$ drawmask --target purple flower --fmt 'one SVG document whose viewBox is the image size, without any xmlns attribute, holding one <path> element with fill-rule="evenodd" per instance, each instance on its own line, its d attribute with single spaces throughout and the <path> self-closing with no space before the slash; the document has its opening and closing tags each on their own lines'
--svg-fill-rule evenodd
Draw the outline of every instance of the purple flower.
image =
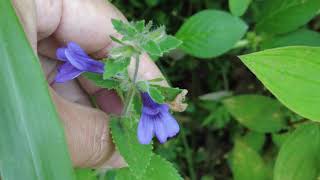
<svg viewBox="0 0 320 180">
<path fill-rule="evenodd" d="M 179 131 L 179 126 L 177 122 L 169 112 L 169 106 L 166 104 L 159 104 L 153 101 L 149 94 L 145 92 L 143 93 L 141 93 L 141 94 L 143 105 L 141 118 L 138 125 L 138 130 L 137 134 L 139 142 L 142 144 L 149 144 L 155 134 L 161 144 L 162 143 L 166 142 L 168 137 L 172 137 L 176 135 Z"/>
<path fill-rule="evenodd" d="M 77 44 L 73 42 L 69 42 L 67 46 L 68 47 L 58 48 L 56 52 L 56 55 L 58 59 L 65 62 L 65 63 L 58 68 L 58 72 L 55 78 L 55 82 L 61 83 L 66 81 L 71 80 L 79 76 L 81 73 L 86 72 L 100 73 L 101 75 L 104 71 L 104 63 L 94 60 L 88 56 L 82 48 Z"/>
</svg>

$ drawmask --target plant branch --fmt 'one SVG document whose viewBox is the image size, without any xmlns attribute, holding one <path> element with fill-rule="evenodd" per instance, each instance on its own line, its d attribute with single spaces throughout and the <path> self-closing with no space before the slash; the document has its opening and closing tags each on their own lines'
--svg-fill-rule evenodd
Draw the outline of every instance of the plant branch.
<svg viewBox="0 0 320 180">
<path fill-rule="evenodd" d="M 135 89 L 135 85 L 137 80 L 138 71 L 140 62 L 140 54 L 136 56 L 135 69 L 133 79 L 129 90 L 128 93 L 126 100 L 124 109 L 123 110 L 123 116 L 128 116 L 131 106 L 135 93 L 136 87 Z"/>
</svg>

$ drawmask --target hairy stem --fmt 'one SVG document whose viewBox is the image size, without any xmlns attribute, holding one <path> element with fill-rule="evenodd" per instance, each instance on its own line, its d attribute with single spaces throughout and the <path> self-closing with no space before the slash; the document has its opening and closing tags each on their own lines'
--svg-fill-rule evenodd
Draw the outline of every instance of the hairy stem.
<svg viewBox="0 0 320 180">
<path fill-rule="evenodd" d="M 138 55 L 136 56 L 135 69 L 134 74 L 131 85 L 129 89 L 127 97 L 125 102 L 125 106 L 123 110 L 123 116 L 128 116 L 131 106 L 135 93 L 136 88 L 135 87 L 136 82 L 137 78 L 138 72 L 140 61 L 140 55 Z"/>
</svg>

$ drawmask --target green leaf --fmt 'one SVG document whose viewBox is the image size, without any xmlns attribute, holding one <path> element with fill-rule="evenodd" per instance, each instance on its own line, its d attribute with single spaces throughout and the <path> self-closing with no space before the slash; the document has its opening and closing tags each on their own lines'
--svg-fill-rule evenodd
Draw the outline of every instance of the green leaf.
<svg viewBox="0 0 320 180">
<path fill-rule="evenodd" d="M 138 32 L 142 33 L 145 29 L 145 20 L 139 20 L 141 21 L 134 22 L 134 26 Z"/>
<path fill-rule="evenodd" d="M 113 139 L 117 149 L 120 153 L 127 163 L 131 172 L 138 178 L 144 175 L 149 164 L 152 154 L 152 145 L 143 145 L 138 142 L 137 135 L 137 121 L 133 118 L 121 118 L 123 119 L 113 117 L 110 123 L 111 131 Z"/>
<path fill-rule="evenodd" d="M 320 148 L 320 129 L 318 125 L 314 124 L 309 124 L 298 128 L 285 142 L 281 147 L 279 154 L 276 161 L 274 172 L 274 180 L 306 180 L 317 179 L 319 174 L 320 160 L 319 156 Z"/>
<path fill-rule="evenodd" d="M 157 28 L 158 29 L 153 30 L 147 34 L 148 39 L 155 41 L 157 43 L 161 41 L 162 39 L 166 37 L 166 35 L 165 26 L 161 26 Z"/>
<path fill-rule="evenodd" d="M 143 44 L 142 47 L 145 51 L 151 55 L 158 56 L 162 56 L 162 52 L 159 46 L 155 41 L 151 40 L 147 41 L 149 42 Z"/>
<path fill-rule="evenodd" d="M 50 97 L 47 83 L 39 62 L 27 39 L 14 9 L 11 4 L 12 1 L 0 1 L 0 9 L 1 13 L 0 20 L 0 57 L 1 61 L 0 72 L 0 80 L 1 84 L 0 95 L 0 171 L 2 179 L 7 180 L 38 180 L 42 179 L 59 180 L 65 179 L 74 180 L 75 176 L 69 155 L 62 125 L 54 107 Z"/>
<path fill-rule="evenodd" d="M 132 46 L 128 45 L 122 45 L 124 46 L 116 47 L 112 48 L 110 52 L 111 59 L 118 59 L 116 60 L 120 59 L 125 58 L 131 58 L 134 54 L 135 56 L 136 52 Z"/>
<path fill-rule="evenodd" d="M 281 104 L 277 101 L 273 99 L 264 96 L 254 95 L 242 95 L 240 96 L 236 96 L 223 100 L 223 103 L 231 114 L 242 124 L 252 130 L 259 132 L 276 132 L 280 130 L 285 125 L 284 120 L 284 116 L 281 110 Z"/>
<path fill-rule="evenodd" d="M 124 168 L 120 169 L 117 171 L 116 180 L 182 180 L 181 176 L 179 174 L 176 169 L 172 166 L 173 165 L 159 156 L 154 154 L 151 159 L 150 164 L 147 169 L 146 173 L 140 178 L 136 179 L 134 175 L 128 168 Z"/>
<path fill-rule="evenodd" d="M 215 10 L 204 10 L 194 15 L 187 20 L 182 26 L 179 30 L 176 35 L 177 38 L 183 41 L 181 48 L 183 50 L 187 53 L 196 57 L 203 58 L 209 58 L 218 56 L 226 52 L 232 48 L 238 40 L 242 38 L 245 33 L 247 29 L 247 25 L 239 18 L 233 16 L 226 12 Z"/>
<path fill-rule="evenodd" d="M 123 42 L 117 38 L 113 36 L 110 35 L 111 40 L 118 43 L 119 44 L 124 45 L 124 42 Z"/>
<path fill-rule="evenodd" d="M 160 0 L 145 0 L 145 2 L 146 2 L 148 6 L 153 7 L 159 4 Z"/>
<path fill-rule="evenodd" d="M 150 86 L 154 88 L 155 88 L 160 91 L 162 96 L 164 96 L 164 101 L 169 102 L 173 101 L 183 90 L 183 89 L 168 87 L 161 86 L 152 84 Z"/>
<path fill-rule="evenodd" d="M 221 105 L 214 108 L 214 111 L 211 111 L 209 115 L 203 120 L 202 125 L 203 126 L 207 126 L 211 124 L 214 128 L 219 129 L 225 127 L 227 124 L 231 119 L 229 112 L 226 110 L 225 106 Z"/>
<path fill-rule="evenodd" d="M 285 35 L 277 36 L 270 38 L 263 42 L 261 46 L 263 50 L 264 49 L 269 49 L 278 47 L 291 46 L 303 45 L 310 46 L 320 46 L 320 33 L 306 29 L 301 29 L 296 31 Z"/>
<path fill-rule="evenodd" d="M 118 81 L 110 79 L 106 79 L 104 80 L 102 75 L 99 74 L 86 72 L 87 73 L 82 74 L 83 76 L 92 81 L 99 87 L 104 88 L 110 89 L 114 89 L 120 85 L 120 83 Z"/>
<path fill-rule="evenodd" d="M 177 171 L 172 165 L 172 164 L 162 158 L 158 155 L 153 155 L 150 162 L 150 165 L 149 165 L 145 175 L 145 180 L 182 180 L 181 176 L 179 175 Z"/>
<path fill-rule="evenodd" d="M 76 174 L 77 180 L 97 180 L 96 172 L 95 172 L 91 169 L 76 169 L 75 173 L 76 171 Z"/>
<path fill-rule="evenodd" d="M 253 132 L 255 131 L 251 131 L 249 132 L 244 136 L 240 139 L 244 142 L 244 143 L 251 147 L 251 148 L 257 152 L 260 152 L 262 149 L 266 139 L 265 134 L 261 133 Z"/>
<path fill-rule="evenodd" d="M 267 0 L 263 6 L 263 10 L 261 16 L 262 17 L 258 22 L 256 29 L 261 32 L 265 32 L 269 33 L 278 34 L 289 32 L 297 29 L 301 26 L 305 24 L 315 16 L 317 12 L 320 8 L 320 0 Z"/>
<path fill-rule="evenodd" d="M 146 81 L 140 81 L 136 83 L 136 85 L 139 90 L 139 91 L 144 92 L 148 92 L 149 90 L 149 83 Z"/>
<path fill-rule="evenodd" d="M 116 175 L 115 180 L 137 180 L 137 179 L 133 173 L 132 175 L 132 172 L 128 169 L 130 168 L 122 168 L 116 171 Z M 139 179 L 142 180 L 142 178 Z"/>
<path fill-rule="evenodd" d="M 130 58 L 125 58 L 127 59 L 114 60 L 116 59 L 110 59 L 106 60 L 104 68 L 103 79 L 108 79 L 117 74 L 126 70 L 130 63 Z"/>
<path fill-rule="evenodd" d="M 258 153 L 251 148 L 246 144 L 243 142 L 239 140 L 237 140 L 231 154 L 230 159 L 231 167 L 233 175 L 234 180 L 250 180 L 248 179 L 257 180 L 268 180 L 268 171 L 264 161 L 263 160 Z"/>
<path fill-rule="evenodd" d="M 160 90 L 159 90 L 155 87 L 149 87 L 149 94 L 154 101 L 160 104 L 164 103 L 164 99 L 165 99 Z"/>
<path fill-rule="evenodd" d="M 182 41 L 179 40 L 173 36 L 169 35 L 167 36 L 161 41 L 159 43 L 160 48 L 162 52 L 168 52 L 172 50 L 177 48 L 178 47 L 182 44 Z"/>
<path fill-rule="evenodd" d="M 251 0 L 229 0 L 229 8 L 232 14 L 236 16 L 242 16 L 246 11 L 251 2 Z"/>
<path fill-rule="evenodd" d="M 137 33 L 136 29 L 128 23 L 122 21 L 117 19 L 112 19 L 111 21 L 115 30 L 124 36 L 126 36 L 131 37 L 136 35 Z"/>
<path fill-rule="evenodd" d="M 291 133 L 289 132 L 285 133 L 281 133 L 277 134 L 277 133 L 272 134 L 272 140 L 274 144 L 278 147 L 281 147 L 288 138 L 289 136 L 290 138 Z"/>
<path fill-rule="evenodd" d="M 227 97 L 229 97 L 233 95 L 233 92 L 229 91 L 216 91 L 218 92 L 213 92 L 199 96 L 198 98 L 201 100 L 212 101 L 219 101 Z"/>
<path fill-rule="evenodd" d="M 293 111 L 306 118 L 317 121 L 320 121 L 320 113 L 319 109 L 320 105 L 319 95 L 320 87 L 319 75 L 320 69 L 320 48 L 314 47 L 308 47 L 299 46 L 295 47 L 289 47 L 273 49 L 251 54 L 240 56 L 240 58 L 243 62 L 281 102 Z"/>
</svg>

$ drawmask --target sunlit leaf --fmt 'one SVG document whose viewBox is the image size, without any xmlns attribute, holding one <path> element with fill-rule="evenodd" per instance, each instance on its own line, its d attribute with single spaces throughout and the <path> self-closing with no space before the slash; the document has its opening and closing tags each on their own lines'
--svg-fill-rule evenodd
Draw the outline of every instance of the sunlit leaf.
<svg viewBox="0 0 320 180">
<path fill-rule="evenodd" d="M 280 130 L 285 125 L 284 120 L 284 116 L 281 110 L 281 104 L 277 101 L 273 99 L 264 96 L 254 95 L 243 95 L 239 96 L 236 96 L 223 100 L 224 105 L 226 106 L 228 110 L 235 118 L 237 120 L 242 124 L 252 130 L 259 132 L 275 132 Z"/>
<path fill-rule="evenodd" d="M 226 52 L 231 49 L 238 40 L 240 40 L 247 30 L 247 26 L 240 18 L 233 16 L 227 12 L 215 10 L 203 10 L 190 17 L 182 26 L 179 30 L 176 35 L 177 38 L 183 41 L 183 44 L 180 46 L 183 51 L 196 57 L 203 58 L 209 58 L 218 56 Z"/>
<path fill-rule="evenodd" d="M 319 32 L 313 31 L 306 29 L 301 29 L 284 35 L 276 36 L 268 39 L 262 43 L 262 47 L 263 49 L 267 49 L 279 47 L 290 46 L 304 45 L 309 46 L 320 46 L 320 34 Z"/>
<path fill-rule="evenodd" d="M 119 82 L 115 80 L 107 79 L 104 80 L 102 75 L 94 73 L 87 73 L 89 72 L 85 73 L 84 72 L 83 76 L 92 81 L 99 87 L 109 89 L 113 89 L 119 86 Z"/>
<path fill-rule="evenodd" d="M 264 2 L 263 7 L 261 15 L 261 19 L 258 22 L 256 28 L 258 31 L 271 33 L 275 34 L 279 34 L 289 32 L 297 29 L 301 26 L 305 24 L 315 16 L 317 12 L 320 8 L 320 0 L 268 0 Z"/>
<path fill-rule="evenodd" d="M 242 16 L 246 11 L 251 2 L 251 0 L 229 0 L 229 8 L 232 14 L 238 16 Z"/>
<path fill-rule="evenodd" d="M 117 118 L 113 117 L 110 123 L 111 131 L 113 139 L 116 145 L 117 150 L 118 150 L 127 163 L 131 172 L 138 178 L 144 175 L 149 164 L 152 154 L 152 145 L 143 145 L 138 142 L 137 133 L 137 122 L 133 117 L 129 118 Z"/>
<path fill-rule="evenodd" d="M 250 180 L 248 179 L 257 180 L 268 180 L 268 173 L 267 168 L 263 160 L 259 154 L 246 144 L 243 142 L 239 140 L 238 139 L 235 143 L 234 147 L 231 154 L 230 159 L 231 166 L 234 180 Z"/>
<path fill-rule="evenodd" d="M 110 59 L 106 60 L 104 68 L 103 79 L 108 79 L 110 78 L 118 73 L 122 72 L 126 70 L 130 63 L 130 59 L 128 58 L 126 59 L 119 59 L 121 60 Z"/>
<path fill-rule="evenodd" d="M 274 173 L 274 180 L 307 180 L 317 179 L 319 175 L 320 157 L 319 159 L 320 143 L 320 127 L 316 124 L 310 124 L 301 127 L 296 130 L 285 142 L 281 147 L 279 154 L 277 158 Z"/>
<path fill-rule="evenodd" d="M 319 79 L 320 69 L 320 48 L 316 47 L 311 47 L 298 46 L 294 47 L 289 47 L 273 49 L 250 54 L 239 57 L 245 64 L 272 93 L 285 105 L 290 109 L 302 116 L 316 121 L 320 121 L 320 113 L 319 109 L 320 105 L 320 83 Z"/>
</svg>

